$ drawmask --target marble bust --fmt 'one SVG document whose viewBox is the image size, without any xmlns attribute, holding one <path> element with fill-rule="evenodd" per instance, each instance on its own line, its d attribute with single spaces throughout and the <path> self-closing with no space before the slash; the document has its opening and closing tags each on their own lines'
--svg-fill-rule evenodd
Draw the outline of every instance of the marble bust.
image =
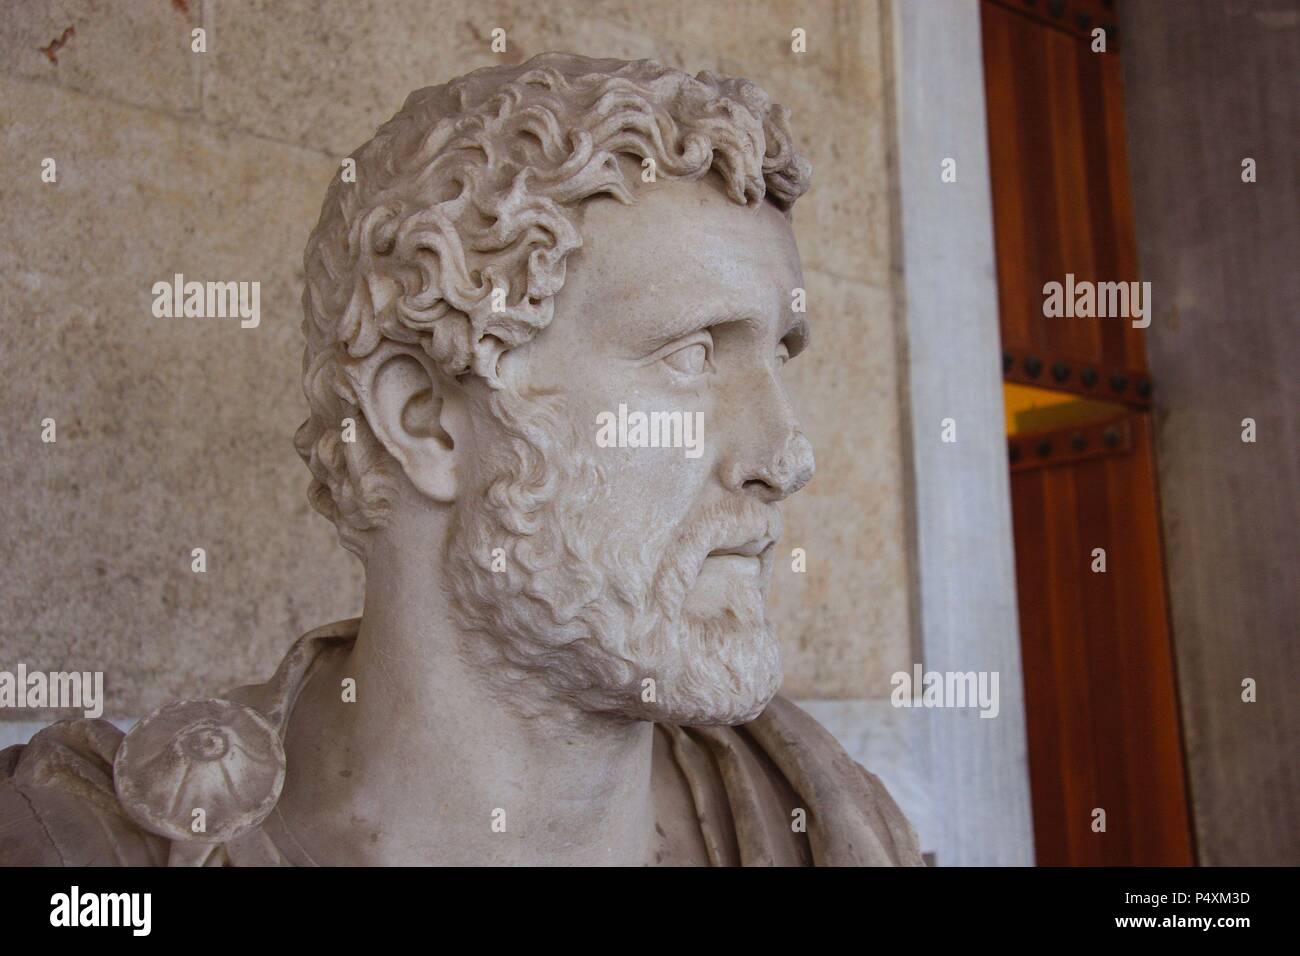
<svg viewBox="0 0 1300 956">
<path fill-rule="evenodd" d="M 311 411 L 295 442 L 313 477 L 309 498 L 366 567 L 364 615 L 300 637 L 269 682 L 161 707 L 124 734 L 105 720 L 61 721 L 0 755 L 0 862 L 27 864 L 225 865 L 921 864 L 913 831 L 878 779 L 854 762 L 813 719 L 777 694 L 782 666 L 765 604 L 781 532 L 780 502 L 811 479 L 815 460 L 782 382 L 782 367 L 810 344 L 790 210 L 809 185 L 812 167 L 794 145 L 787 111 L 751 82 L 706 72 L 694 77 L 656 64 L 550 54 L 417 91 L 336 174 L 306 250 L 304 387 Z"/>
</svg>

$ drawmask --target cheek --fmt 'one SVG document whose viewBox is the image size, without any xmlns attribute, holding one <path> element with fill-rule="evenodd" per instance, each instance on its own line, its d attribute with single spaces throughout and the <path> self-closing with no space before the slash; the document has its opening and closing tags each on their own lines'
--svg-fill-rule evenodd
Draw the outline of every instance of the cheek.
<svg viewBox="0 0 1300 956">
<path fill-rule="evenodd" d="M 564 352 L 565 360 L 556 364 L 548 384 L 564 397 L 563 407 L 576 428 L 584 454 L 600 469 L 605 479 L 601 495 L 587 508 L 594 525 L 619 538 L 644 541 L 675 529 L 699 504 L 708 486 L 715 461 L 708 382 L 693 390 L 656 365 L 640 366 L 588 342 L 585 348 Z M 675 416 L 675 422 L 653 421 L 654 414 Z M 645 421 L 638 433 L 637 415 Z M 656 433 L 661 441 L 649 440 Z"/>
<path fill-rule="evenodd" d="M 616 523 L 627 525 L 634 534 L 653 536 L 658 530 L 670 530 L 680 525 L 698 506 L 707 483 L 708 471 L 704 459 L 687 460 L 679 448 L 597 448 L 595 452 L 595 461 L 603 467 L 607 478 L 606 503 Z"/>
<path fill-rule="evenodd" d="M 628 387 L 612 387 L 597 394 L 575 395 L 572 407 L 580 427 L 586 452 L 605 477 L 599 508 L 606 510 L 611 533 L 626 526 L 628 534 L 653 537 L 657 529 L 673 529 L 697 507 L 706 488 L 714 464 L 707 418 L 698 403 L 683 402 L 681 397 Z M 652 419 L 653 413 L 675 415 L 670 422 Z M 637 428 L 639 412 L 643 427 Z M 660 441 L 650 439 L 656 433 Z"/>
</svg>

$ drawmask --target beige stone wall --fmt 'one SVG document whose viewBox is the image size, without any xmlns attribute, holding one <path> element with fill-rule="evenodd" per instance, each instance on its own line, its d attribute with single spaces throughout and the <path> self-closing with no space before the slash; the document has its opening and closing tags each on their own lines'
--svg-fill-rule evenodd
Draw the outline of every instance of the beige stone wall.
<svg viewBox="0 0 1300 956">
<path fill-rule="evenodd" d="M 802 698 L 884 697 L 890 672 L 911 666 L 909 592 L 891 266 L 891 208 L 881 14 L 877 1 L 706 3 L 695 0 L 462 3 L 433 0 L 281 2 L 6 2 L 0 5 L 0 128 L 6 165 L 0 183 L 0 413 L 4 452 L 0 457 L 0 668 L 105 670 L 110 714 L 135 715 L 170 697 L 208 692 L 268 673 L 291 639 L 306 628 L 360 611 L 360 569 L 305 501 L 307 474 L 290 441 L 306 410 L 299 383 L 301 254 L 326 185 L 341 159 L 397 109 L 409 91 L 499 60 L 488 48 L 493 27 L 506 29 L 511 62 L 556 49 L 596 56 L 652 57 L 686 70 L 717 69 L 754 78 L 787 105 L 816 170 L 812 192 L 795 209 L 815 330 L 814 349 L 790 367 L 791 384 L 820 463 L 816 481 L 787 506 L 787 545 L 808 550 L 808 574 L 779 570 L 773 600 L 787 655 L 787 694 Z M 151 285 L 178 272 L 190 278 L 260 280 L 262 325 L 246 331 L 233 321 L 153 319 Z M 58 184 L 39 181 L 43 157 L 57 160 Z M 190 52 L 190 30 L 206 28 L 208 52 Z M 793 27 L 807 30 L 808 53 L 789 51 Z M 189 570 L 194 547 L 208 550 L 207 574 Z M 57 444 L 40 442 L 41 420 L 57 420 Z M 73 29 L 58 49 L 41 50 Z"/>
</svg>

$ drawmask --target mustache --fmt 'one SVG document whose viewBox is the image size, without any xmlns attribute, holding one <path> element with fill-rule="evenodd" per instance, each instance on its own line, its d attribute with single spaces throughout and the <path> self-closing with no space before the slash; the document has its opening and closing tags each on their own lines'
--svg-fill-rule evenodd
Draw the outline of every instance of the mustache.
<svg viewBox="0 0 1300 956">
<path fill-rule="evenodd" d="M 734 548 L 752 542 L 777 542 L 783 531 L 781 513 L 777 507 L 751 498 L 731 498 L 706 507 L 684 521 L 673 542 L 663 553 L 656 569 L 651 590 L 664 613 L 674 618 L 684 603 L 707 557 L 713 550 Z"/>
</svg>

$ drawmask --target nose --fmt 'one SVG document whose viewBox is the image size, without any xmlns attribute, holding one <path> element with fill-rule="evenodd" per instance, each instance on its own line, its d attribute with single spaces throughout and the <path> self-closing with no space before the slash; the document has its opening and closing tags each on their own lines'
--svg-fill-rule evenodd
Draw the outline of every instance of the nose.
<svg viewBox="0 0 1300 956">
<path fill-rule="evenodd" d="M 801 430 L 796 427 L 788 432 L 778 451 L 756 467 L 745 471 L 738 490 L 754 494 L 766 502 L 780 501 L 798 491 L 810 481 L 815 471 L 815 462 L 811 444 Z"/>
<path fill-rule="evenodd" d="M 750 433 L 739 437 L 734 453 L 723 462 L 721 478 L 724 485 L 730 491 L 754 495 L 764 502 L 777 502 L 795 493 L 810 481 L 815 471 L 815 460 L 811 444 L 797 422 L 792 409 L 777 384 L 778 394 L 775 402 L 755 403 L 756 417 L 745 423 Z"/>
</svg>

